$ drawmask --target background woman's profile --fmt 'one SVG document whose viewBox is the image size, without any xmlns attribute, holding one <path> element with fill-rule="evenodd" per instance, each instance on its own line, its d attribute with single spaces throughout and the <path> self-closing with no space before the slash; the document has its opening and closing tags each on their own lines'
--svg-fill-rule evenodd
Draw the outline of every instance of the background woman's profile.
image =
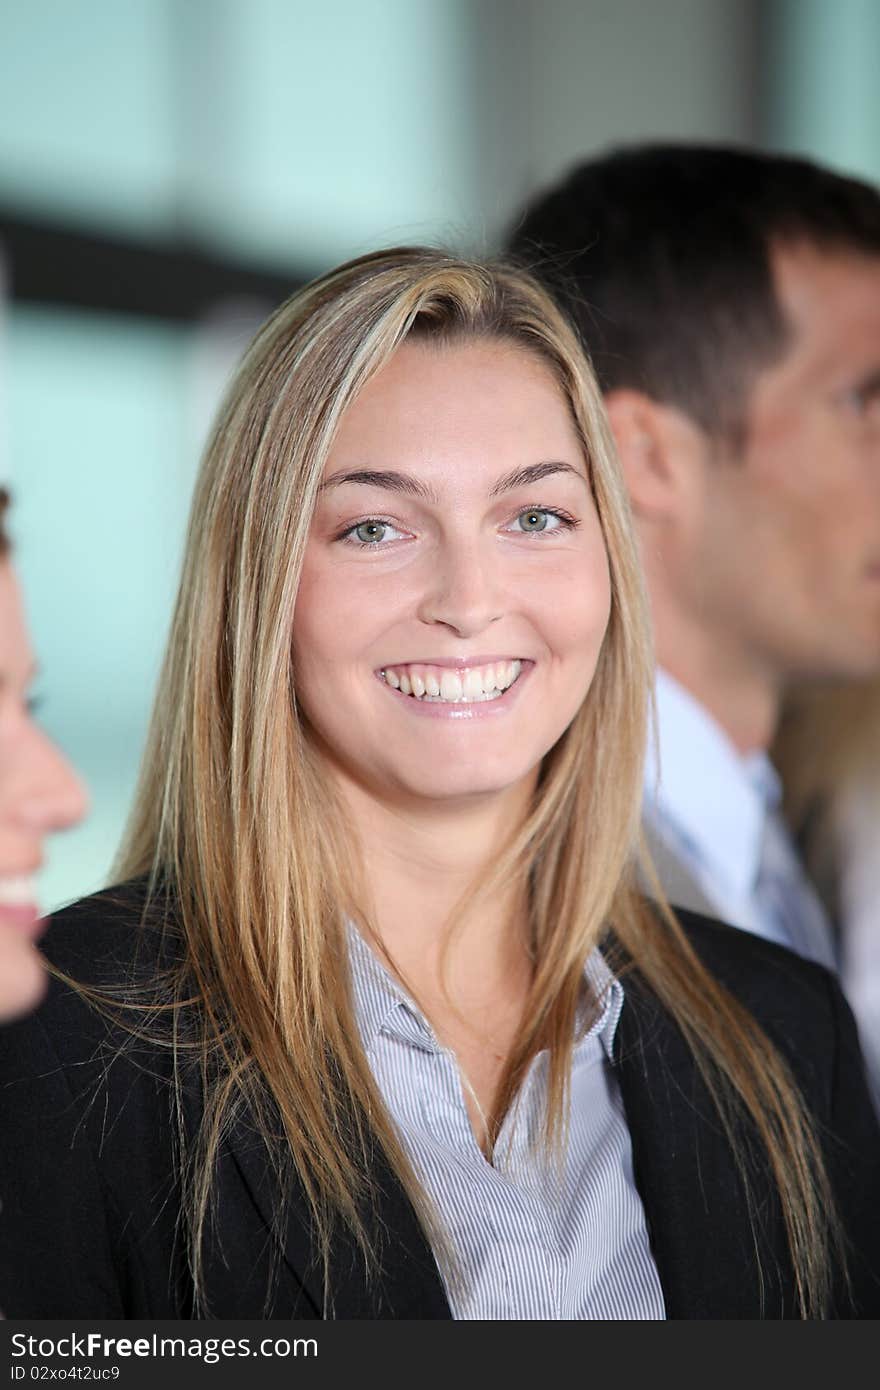
<svg viewBox="0 0 880 1390">
<path fill-rule="evenodd" d="M 0 1022 L 19 1015 L 37 1003 L 45 989 L 45 975 L 37 944 L 43 925 L 40 914 L 36 876 L 42 863 L 46 835 L 79 821 L 85 808 L 83 791 L 67 762 L 34 721 L 30 695 L 35 675 L 35 661 L 27 631 L 19 586 L 13 569 L 5 516 L 9 501 L 7 492 L 0 488 Z"/>
</svg>

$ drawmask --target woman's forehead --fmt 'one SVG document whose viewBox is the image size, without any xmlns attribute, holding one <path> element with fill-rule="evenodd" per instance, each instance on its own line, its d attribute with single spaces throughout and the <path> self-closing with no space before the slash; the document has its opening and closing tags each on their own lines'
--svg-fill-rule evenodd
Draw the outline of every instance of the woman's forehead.
<svg viewBox="0 0 880 1390">
<path fill-rule="evenodd" d="M 406 465 L 407 472 L 473 475 L 475 470 L 500 473 L 516 464 L 522 466 L 557 457 L 586 471 L 581 442 L 568 401 L 548 365 L 536 355 L 509 343 L 481 339 L 437 346 L 419 341 L 407 341 L 361 391 L 344 416 L 325 467 L 325 481 L 341 471 Z"/>
</svg>

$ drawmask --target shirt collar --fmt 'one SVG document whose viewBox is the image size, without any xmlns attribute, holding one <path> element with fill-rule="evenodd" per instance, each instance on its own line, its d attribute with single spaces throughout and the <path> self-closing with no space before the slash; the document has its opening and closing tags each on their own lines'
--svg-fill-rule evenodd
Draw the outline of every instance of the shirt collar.
<svg viewBox="0 0 880 1390">
<path fill-rule="evenodd" d="M 588 958 L 585 967 L 584 978 L 589 991 L 587 1001 L 598 1001 L 599 1009 L 580 1041 L 584 1043 L 595 1037 L 599 1038 L 609 1060 L 613 1060 L 613 1043 L 624 1002 L 624 990 L 620 981 L 614 977 L 599 949 L 595 949 Z M 582 1022 L 587 1022 L 584 1016 Z"/>
<path fill-rule="evenodd" d="M 390 973 L 353 924 L 349 923 L 349 953 L 352 975 L 353 1003 L 364 1048 L 369 1057 L 380 1034 L 393 1035 L 424 1051 L 435 1052 L 444 1050 L 416 1004 Z M 576 1043 L 576 1050 L 597 1036 L 611 1060 L 614 1037 L 624 1002 L 623 986 L 613 975 L 597 948 L 587 960 L 584 973 L 589 999 L 599 1001 L 598 1013 L 588 1022 L 588 1016 L 582 1011 L 578 1020 L 578 1031 L 585 1030 Z"/>
<path fill-rule="evenodd" d="M 670 822 L 685 844 L 738 901 L 752 893 L 758 870 L 767 811 L 779 803 L 779 780 L 765 753 L 758 751 L 742 756 L 706 709 L 668 673 L 658 669 L 656 680 L 657 746 L 649 741 L 645 775 L 645 805 L 647 814 L 662 832 L 663 821 Z"/>
<path fill-rule="evenodd" d="M 439 1043 L 414 1001 L 388 971 L 375 952 L 353 924 L 348 922 L 349 955 L 352 977 L 353 1000 L 358 1025 L 365 1051 L 370 1054 L 380 1034 L 387 1031 L 403 1034 L 416 1046 L 425 1051 L 439 1051 Z"/>
</svg>

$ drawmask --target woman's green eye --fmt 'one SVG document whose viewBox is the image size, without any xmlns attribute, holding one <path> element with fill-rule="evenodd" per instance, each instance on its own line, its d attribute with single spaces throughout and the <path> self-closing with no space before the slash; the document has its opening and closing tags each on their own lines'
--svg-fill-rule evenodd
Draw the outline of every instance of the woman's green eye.
<svg viewBox="0 0 880 1390">
<path fill-rule="evenodd" d="M 519 514 L 518 519 L 522 530 L 534 532 L 546 529 L 548 520 L 548 512 L 532 509 Z"/>
<path fill-rule="evenodd" d="M 370 521 L 359 524 L 355 529 L 355 535 L 358 540 L 364 544 L 368 544 L 372 542 L 379 542 L 383 540 L 387 527 L 385 523 L 374 521 Z"/>
<path fill-rule="evenodd" d="M 351 525 L 336 538 L 347 545 L 377 550 L 384 549 L 389 543 L 404 539 L 405 535 L 392 523 L 376 518 L 369 518 L 361 522 Z"/>
</svg>

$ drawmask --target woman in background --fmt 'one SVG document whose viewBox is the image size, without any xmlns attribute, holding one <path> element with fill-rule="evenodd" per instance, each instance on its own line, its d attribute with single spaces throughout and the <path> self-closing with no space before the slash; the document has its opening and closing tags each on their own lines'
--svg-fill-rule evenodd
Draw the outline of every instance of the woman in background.
<svg viewBox="0 0 880 1390">
<path fill-rule="evenodd" d="M 76 823 L 84 813 L 84 792 L 67 763 L 34 722 L 28 700 L 28 690 L 34 674 L 34 661 L 28 639 L 19 588 L 10 560 L 10 542 L 4 526 L 9 494 L 0 488 L 0 1023 L 32 1009 L 45 991 L 45 971 L 36 944 L 43 926 L 40 921 L 34 877 L 42 862 L 42 842 L 48 833 Z"/>
<path fill-rule="evenodd" d="M 651 664 L 645 603 L 627 507 L 595 382 L 569 324 L 526 274 L 406 248 L 356 260 L 309 286 L 272 316 L 247 353 L 216 423 L 196 488 L 180 592 L 141 782 L 120 862 L 122 884 L 61 914 L 46 945 L 59 975 L 46 1008 L 0 1039 L 1 1184 L 16 1191 L 0 1218 L 0 1296 L 15 1316 L 604 1318 L 869 1316 L 880 1312 L 879 1136 L 867 1101 L 851 1016 L 827 972 L 746 934 L 648 905 L 631 888 Z"/>
</svg>

